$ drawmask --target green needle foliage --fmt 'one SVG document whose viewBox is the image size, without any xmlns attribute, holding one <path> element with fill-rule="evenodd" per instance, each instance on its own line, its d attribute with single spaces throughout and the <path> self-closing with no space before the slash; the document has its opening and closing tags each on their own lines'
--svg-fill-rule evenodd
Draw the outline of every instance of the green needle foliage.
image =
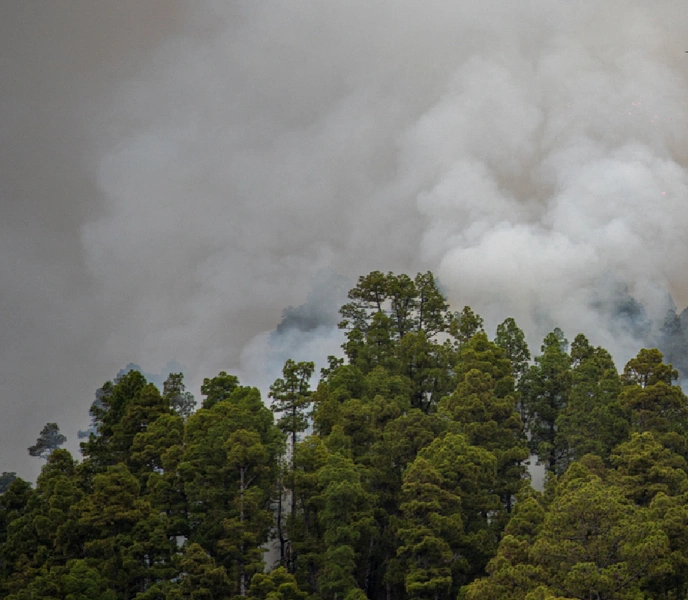
<svg viewBox="0 0 688 600">
<path fill-rule="evenodd" d="M 453 313 L 431 272 L 412 276 L 376 271 L 360 278 L 340 311 L 345 338 L 342 356 L 331 356 L 318 378 L 314 362 L 288 360 L 269 391 L 267 405 L 258 389 L 241 385 L 237 377 L 225 371 L 202 381 L 200 409 L 185 387 L 183 373 L 171 373 L 160 390 L 134 369 L 102 385 L 91 408 L 92 426 L 78 459 L 60 446 L 65 442 L 56 423 L 48 423 L 30 452 L 46 461 L 34 486 L 8 471 L 0 476 L 0 597 L 12 600 L 238 600 L 684 600 L 688 595 L 688 399 L 676 383 L 678 374 L 657 349 L 641 349 L 620 374 L 611 355 L 579 333 L 570 346 L 558 328 L 545 337 L 539 354 L 532 359 L 523 332 L 511 317 L 501 322 L 491 342 L 481 317 L 468 306 Z M 525 463 L 532 452 L 548 471 L 544 492 L 532 488 Z M 683 360 L 675 343 L 670 356 Z"/>
</svg>

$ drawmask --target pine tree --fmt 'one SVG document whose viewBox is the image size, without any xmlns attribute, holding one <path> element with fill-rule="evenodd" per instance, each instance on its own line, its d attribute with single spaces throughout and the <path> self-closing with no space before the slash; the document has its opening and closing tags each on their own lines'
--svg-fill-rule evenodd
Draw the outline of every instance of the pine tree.
<svg viewBox="0 0 688 600">
<path fill-rule="evenodd" d="M 35 445 L 29 447 L 28 451 L 31 456 L 47 459 L 50 455 L 54 451 L 64 444 L 67 440 L 66 436 L 60 433 L 59 426 L 55 423 L 47 423 L 42 429 Z"/>
<path fill-rule="evenodd" d="M 210 409 L 218 402 L 228 399 L 231 395 L 239 386 L 239 381 L 236 376 L 227 374 L 225 371 L 221 371 L 215 378 L 205 378 L 201 387 L 201 393 L 206 396 L 202 403 L 202 407 L 206 409 Z"/>
<path fill-rule="evenodd" d="M 84 546 L 85 557 L 98 565 L 99 571 L 108 581 L 108 588 L 114 590 L 121 597 L 133 597 L 162 581 L 169 580 L 174 574 L 171 560 L 175 543 L 167 537 L 164 517 L 152 508 L 149 501 L 141 496 L 140 484 L 123 463 L 109 467 L 93 477 L 93 491 L 76 505 L 75 509 L 79 515 L 79 523 L 85 539 Z"/>
<path fill-rule="evenodd" d="M 179 561 L 179 568 L 181 575 L 174 583 L 169 586 L 165 597 L 169 600 L 224 600 L 231 596 L 231 586 L 224 567 L 218 566 L 211 556 L 197 543 L 192 543 L 188 547 Z"/>
<path fill-rule="evenodd" d="M 496 551 L 498 532 L 487 517 L 499 508 L 499 498 L 494 492 L 496 473 L 496 460 L 493 454 L 484 449 L 470 445 L 463 435 L 449 433 L 433 442 L 418 455 L 413 464 L 404 474 L 403 502 L 404 518 L 398 527 L 401 544 L 397 554 L 404 559 L 407 593 L 419 598 L 454 597 L 460 587 L 482 573 L 487 562 Z M 423 545 L 426 537 L 429 545 Z"/>
<path fill-rule="evenodd" d="M 319 474 L 320 501 L 322 505 L 320 520 L 323 531 L 324 553 L 322 567 L 317 580 L 319 593 L 324 600 L 336 600 L 347 597 L 363 584 L 361 574 L 356 568 L 367 561 L 368 557 L 360 554 L 369 548 L 369 541 L 373 533 L 372 499 L 363 486 L 359 471 L 351 459 L 332 452 Z"/>
<path fill-rule="evenodd" d="M 665 447 L 657 441 L 651 432 L 633 433 L 628 441 L 617 446 L 611 454 L 610 461 L 615 468 L 609 478 L 638 506 L 649 506 L 657 494 L 661 493 L 668 496 L 677 496 L 688 492 L 688 464 L 684 458 Z"/>
<path fill-rule="evenodd" d="M 8 472 L 4 471 L 0 476 L 0 495 L 4 494 L 8 489 L 11 484 L 17 477 L 16 472 Z"/>
<path fill-rule="evenodd" d="M 528 367 L 531 357 L 524 333 L 518 326 L 513 318 L 509 317 L 497 327 L 494 343 L 506 351 L 507 358 L 511 361 L 513 376 L 517 383 L 525 373 Z"/>
<path fill-rule="evenodd" d="M 507 526 L 496 556 L 488 565 L 489 576 L 473 583 L 463 590 L 464 599 L 495 598 L 514 600 L 531 600 L 537 598 L 606 598 L 624 600 L 649 597 L 643 591 L 644 583 L 665 574 L 670 551 L 669 538 L 660 518 L 649 509 L 636 506 L 627 499 L 619 488 L 603 480 L 581 463 L 574 463 L 557 484 L 551 503 L 545 507 L 532 495 L 518 503 L 512 522 Z"/>
<path fill-rule="evenodd" d="M 405 474 L 400 507 L 404 519 L 398 530 L 401 543 L 397 553 L 404 562 L 406 594 L 412 599 L 440 600 L 451 596 L 454 571 L 468 568 L 467 564 L 456 565 L 458 550 L 461 546 L 464 525 L 461 512 L 461 497 L 453 490 L 449 489 L 440 473 L 426 458 L 418 457 Z"/>
<path fill-rule="evenodd" d="M 87 441 L 81 443 L 82 454 L 88 459 L 93 469 L 102 471 L 107 467 L 126 460 L 126 456 L 128 449 L 123 434 L 121 423 L 133 398 L 138 395 L 147 384 L 143 375 L 137 370 L 131 370 L 114 381 L 106 382 L 100 389 L 95 402 L 91 405 L 92 428 Z M 132 435 L 128 441 L 134 440 Z"/>
<path fill-rule="evenodd" d="M 226 399 L 215 402 L 210 409 L 202 408 L 191 416 L 186 423 L 186 435 L 184 451 L 177 466 L 189 505 L 189 542 L 200 544 L 218 564 L 225 568 L 235 593 L 244 593 L 252 574 L 262 569 L 262 553 L 259 549 L 267 542 L 272 523 L 271 512 L 278 455 L 282 446 L 281 434 L 274 424 L 272 412 L 263 404 L 258 389 L 246 387 L 236 387 Z"/>
<path fill-rule="evenodd" d="M 185 420 L 192 414 L 196 404 L 195 398 L 190 392 L 186 391 L 186 387 L 183 380 L 183 373 L 170 373 L 163 385 L 163 397 L 169 405 L 174 414 L 178 415 Z"/>
<path fill-rule="evenodd" d="M 622 382 L 610 354 L 605 349 L 592 347 L 583 335 L 579 334 L 573 343 L 571 349 L 572 370 L 570 391 L 567 405 L 561 410 L 556 421 L 555 445 L 562 453 L 560 468 L 564 468 L 574 460 L 579 460 L 587 454 L 596 454 L 608 461 L 612 448 L 627 439 L 629 426 L 628 419 L 617 399 L 622 388 Z"/>
<path fill-rule="evenodd" d="M 514 496 L 518 493 L 525 478 L 526 470 L 524 462 L 529 456 L 523 425 L 515 406 L 514 385 L 511 366 L 504 350 L 488 340 L 487 335 L 483 332 L 475 335 L 461 349 L 455 371 L 459 382 L 453 394 L 444 398 L 440 405 L 440 412 L 456 423 L 471 445 L 483 447 L 493 453 L 497 460 L 497 481 L 495 491 L 500 495 L 505 511 L 510 512 Z"/>
<path fill-rule="evenodd" d="M 283 415 L 276 423 L 283 434 L 289 438 L 291 462 L 290 471 L 295 471 L 295 451 L 299 433 L 305 431 L 308 426 L 308 410 L 311 404 L 310 380 L 314 370 L 314 362 L 302 362 L 296 363 L 291 360 L 287 360 L 283 369 L 283 377 L 276 380 L 270 388 L 270 396 L 274 401 L 271 408 L 274 413 Z M 294 488 L 293 478 L 288 472 L 285 478 L 286 488 L 289 494 L 290 509 L 289 514 L 290 523 L 296 523 L 296 496 Z M 285 536 L 285 529 L 282 522 L 282 489 L 279 489 L 278 516 L 278 535 L 281 541 L 281 559 L 286 560 L 284 556 L 286 543 Z M 294 572 L 294 565 L 291 561 L 288 566 L 290 572 Z"/>
<path fill-rule="evenodd" d="M 565 449 L 557 444 L 557 420 L 561 412 L 568 404 L 571 385 L 571 359 L 567 352 L 568 343 L 560 329 L 556 329 L 546 336 L 541 347 L 542 354 L 535 358 L 535 363 L 523 376 L 519 383 L 519 389 L 525 409 L 531 451 L 537 453 L 540 462 L 546 464 L 548 471 L 555 473 L 562 471 L 559 463 L 565 454 Z"/>
<path fill-rule="evenodd" d="M 685 437 L 688 432 L 688 399 L 679 386 L 674 384 L 679 375 L 671 365 L 664 364 L 662 354 L 656 349 L 648 350 L 643 348 L 635 358 L 630 360 L 625 367 L 623 377 L 624 387 L 619 396 L 618 401 L 622 408 L 629 412 L 632 431 L 642 433 L 651 431 L 660 442 L 675 451 L 685 456 L 688 452 L 688 444 Z"/>
</svg>

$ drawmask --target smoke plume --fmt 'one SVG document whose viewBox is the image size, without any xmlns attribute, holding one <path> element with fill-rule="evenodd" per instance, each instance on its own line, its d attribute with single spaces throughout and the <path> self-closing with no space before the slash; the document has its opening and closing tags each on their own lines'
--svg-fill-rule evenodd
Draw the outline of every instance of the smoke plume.
<svg viewBox="0 0 688 600">
<path fill-rule="evenodd" d="M 57 421 L 71 440 L 86 424 L 94 390 L 130 361 L 156 373 L 172 358 L 185 366 L 189 390 L 221 370 L 234 370 L 249 382 L 263 382 L 286 355 L 302 360 L 337 347 L 335 293 L 325 293 L 322 273 L 337 274 L 351 281 L 373 269 L 412 273 L 430 268 L 438 275 L 455 309 L 470 304 L 491 327 L 513 315 L 535 345 L 555 325 L 572 337 L 581 330 L 623 362 L 637 351 L 647 322 L 661 322 L 673 296 L 680 312 L 688 300 L 688 57 L 685 53 L 688 12 L 679 0 L 525 0 L 521 2 L 449 0 L 238 2 L 150 0 L 109 3 L 74 0 L 67 3 L 4 3 L 0 11 L 0 199 L 3 209 L 0 269 L 3 279 L 1 371 L 3 470 L 36 471 L 25 451 L 47 421 Z"/>
</svg>

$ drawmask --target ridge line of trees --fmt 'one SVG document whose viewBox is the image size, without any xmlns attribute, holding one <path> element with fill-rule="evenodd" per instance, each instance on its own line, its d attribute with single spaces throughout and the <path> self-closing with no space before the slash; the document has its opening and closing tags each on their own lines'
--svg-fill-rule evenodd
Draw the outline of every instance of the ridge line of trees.
<svg viewBox="0 0 688 600">
<path fill-rule="evenodd" d="M 91 408 L 92 426 L 78 460 L 61 447 L 65 441 L 56 423 L 47 423 L 29 453 L 46 461 L 34 487 L 7 471 L 0 476 L 0 596 L 9 600 L 116 600 L 247 599 L 260 600 L 545 600 L 683 600 L 688 594 L 688 399 L 677 384 L 678 374 L 657 349 L 642 349 L 619 374 L 609 353 L 578 334 L 571 344 L 559 328 L 547 335 L 534 359 L 516 322 L 508 317 L 490 340 L 479 317 L 469 306 L 453 313 L 430 272 L 410 276 L 376 271 L 360 278 L 341 310 L 344 357 L 330 357 L 313 388 L 315 363 L 288 361 L 269 391 L 270 405 L 265 404 L 258 389 L 241 385 L 237 377 L 224 372 L 203 381 L 199 410 L 180 373 L 171 373 L 161 391 L 133 369 L 102 385 Z M 548 473 L 543 491 L 532 488 L 526 464 L 533 454 Z"/>
</svg>

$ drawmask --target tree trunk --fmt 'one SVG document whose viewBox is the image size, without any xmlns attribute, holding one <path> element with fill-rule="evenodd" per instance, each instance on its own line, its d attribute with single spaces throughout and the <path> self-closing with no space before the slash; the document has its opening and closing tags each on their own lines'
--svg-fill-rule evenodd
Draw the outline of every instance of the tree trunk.
<svg viewBox="0 0 688 600">
<path fill-rule="evenodd" d="M 283 488 L 282 477 L 281 475 L 278 484 L 278 499 L 276 521 L 277 531 L 280 547 L 280 565 L 287 567 L 285 563 L 285 554 L 286 540 L 284 535 L 283 514 Z"/>
<path fill-rule="evenodd" d="M 243 557 L 245 552 L 244 544 L 242 543 L 240 547 L 239 570 L 240 596 L 246 596 L 246 578 L 245 565 Z M 245 491 L 245 467 L 240 467 L 240 502 L 239 520 L 242 526 L 245 518 L 245 509 L 244 505 Z"/>
</svg>

